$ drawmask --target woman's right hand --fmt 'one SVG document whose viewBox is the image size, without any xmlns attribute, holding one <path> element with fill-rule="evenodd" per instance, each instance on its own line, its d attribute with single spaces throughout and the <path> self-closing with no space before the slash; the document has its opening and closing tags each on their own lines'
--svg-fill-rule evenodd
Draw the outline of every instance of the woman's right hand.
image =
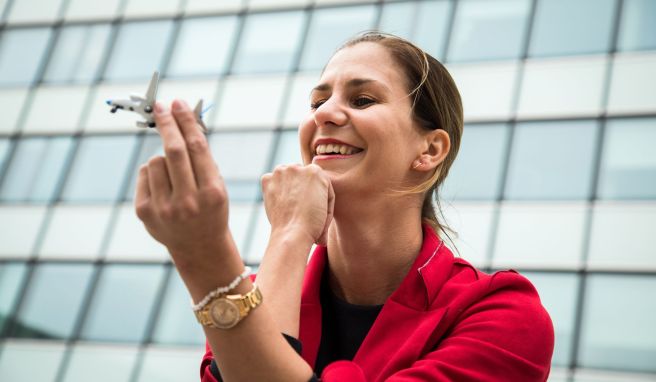
<svg viewBox="0 0 656 382">
<path fill-rule="evenodd" d="M 325 246 L 328 229 L 332 220 L 335 195 L 328 175 L 318 166 L 314 164 L 305 166 L 297 165 L 285 165 L 277 166 L 272 173 L 268 173 L 262 176 L 262 186 L 265 209 L 271 226 L 272 234 L 280 233 L 301 234 L 313 243 Z"/>
</svg>

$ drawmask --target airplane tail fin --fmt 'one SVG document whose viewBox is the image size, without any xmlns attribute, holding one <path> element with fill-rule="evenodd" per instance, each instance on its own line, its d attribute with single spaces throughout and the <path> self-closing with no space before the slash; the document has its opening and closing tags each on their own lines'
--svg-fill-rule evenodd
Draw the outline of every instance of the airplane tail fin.
<svg viewBox="0 0 656 382">
<path fill-rule="evenodd" d="M 159 72 L 155 70 L 152 77 L 145 95 L 145 99 L 146 105 L 154 106 L 156 99 L 159 77 Z"/>
<path fill-rule="evenodd" d="M 203 132 L 207 134 L 208 130 L 202 118 L 202 115 L 204 111 L 203 108 L 203 101 L 201 98 L 196 105 L 194 109 L 194 114 L 198 123 L 201 127 Z"/>
</svg>

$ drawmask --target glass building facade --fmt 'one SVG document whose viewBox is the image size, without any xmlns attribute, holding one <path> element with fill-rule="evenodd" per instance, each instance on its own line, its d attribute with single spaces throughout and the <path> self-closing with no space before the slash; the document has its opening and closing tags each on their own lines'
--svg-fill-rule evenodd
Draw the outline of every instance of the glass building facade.
<svg viewBox="0 0 656 382">
<path fill-rule="evenodd" d="M 418 1 L 269 0 L 0 0 L 0 381 L 195 381 L 205 339 L 189 308 L 189 297 L 163 247 L 149 237 L 131 207 L 137 167 L 162 150 L 157 134 L 135 128 L 136 114 L 110 114 L 105 99 L 144 91 L 154 68 L 162 73 L 159 99 L 182 98 L 193 104 L 199 97 L 215 105 L 205 116 L 210 144 L 227 184 L 231 202 L 230 226 L 246 263 L 258 266 L 267 240 L 268 226 L 259 191 L 259 177 L 280 163 L 300 163 L 296 127 L 309 108 L 308 93 L 333 50 L 354 33 L 377 28 L 410 39 L 446 64 L 459 86 L 464 101 L 466 125 L 460 154 L 440 195 L 447 222 L 459 235 L 454 241 L 460 255 L 486 271 L 514 267 L 534 282 L 555 323 L 556 343 L 551 381 L 656 381 L 656 105 L 656 0 L 428 0 Z"/>
</svg>

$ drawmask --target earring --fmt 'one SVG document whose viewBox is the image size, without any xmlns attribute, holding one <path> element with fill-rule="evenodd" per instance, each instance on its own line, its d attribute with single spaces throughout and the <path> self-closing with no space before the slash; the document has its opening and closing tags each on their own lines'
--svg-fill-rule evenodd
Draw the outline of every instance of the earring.
<svg viewBox="0 0 656 382">
<path fill-rule="evenodd" d="M 416 169 L 424 164 L 423 163 L 422 161 L 418 161 L 418 163 L 412 167 L 414 168 L 412 169 Z"/>
</svg>

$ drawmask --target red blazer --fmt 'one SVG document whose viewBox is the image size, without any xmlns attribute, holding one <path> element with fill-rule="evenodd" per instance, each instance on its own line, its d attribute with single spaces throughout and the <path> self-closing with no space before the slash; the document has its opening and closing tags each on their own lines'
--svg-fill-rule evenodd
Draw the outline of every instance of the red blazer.
<svg viewBox="0 0 656 382">
<path fill-rule="evenodd" d="M 554 345 L 554 335 L 552 323 L 533 286 L 527 279 L 513 271 L 503 271 L 490 275 L 480 272 L 463 259 L 455 258 L 430 227 L 424 225 L 424 241 L 421 250 L 409 272 L 399 287 L 388 299 L 352 361 L 337 361 L 327 366 L 320 377 L 323 382 L 408 381 L 547 381 Z M 306 271 L 302 292 L 299 338 L 303 346 L 302 356 L 313 368 L 317 356 L 321 334 L 321 309 L 319 295 L 321 276 L 326 263 L 326 247 L 317 247 L 311 258 Z M 201 368 L 202 382 L 216 382 L 209 370 L 212 354 L 208 346 Z"/>
</svg>

